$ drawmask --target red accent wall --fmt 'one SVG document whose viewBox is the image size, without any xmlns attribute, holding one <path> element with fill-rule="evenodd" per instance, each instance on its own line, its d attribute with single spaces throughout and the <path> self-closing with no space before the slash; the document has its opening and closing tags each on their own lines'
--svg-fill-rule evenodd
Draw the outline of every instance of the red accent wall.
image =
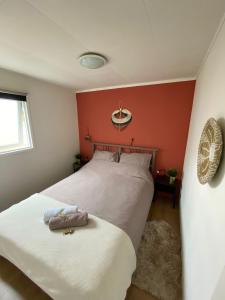
<svg viewBox="0 0 225 300">
<path fill-rule="evenodd" d="M 145 86 L 96 91 L 92 92 L 79 93 L 76 95 L 77 99 L 80 142 L 81 155 L 91 157 L 91 146 L 89 142 L 84 140 L 85 135 L 90 134 L 93 140 L 102 142 L 113 143 L 130 144 L 132 138 L 134 138 L 134 145 L 154 147 L 158 147 L 160 150 L 158 154 L 156 165 L 158 169 L 165 168 L 176 167 L 181 174 L 182 171 L 187 138 L 194 93 L 195 81 L 184 81 L 186 82 L 171 83 Z M 118 109 L 119 104 L 132 112 L 132 121 L 124 130 L 120 131 L 113 126 L 111 120 L 111 115 L 114 110 Z"/>
</svg>

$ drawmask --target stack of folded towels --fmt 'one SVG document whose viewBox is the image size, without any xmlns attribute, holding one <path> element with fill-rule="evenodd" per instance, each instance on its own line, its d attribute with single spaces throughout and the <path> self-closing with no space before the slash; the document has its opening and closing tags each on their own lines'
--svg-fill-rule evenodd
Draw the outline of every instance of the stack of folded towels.
<svg viewBox="0 0 225 300">
<path fill-rule="evenodd" d="M 79 207 L 75 206 L 67 206 L 69 207 L 61 208 L 49 208 L 45 209 L 44 214 L 44 222 L 50 226 L 48 227 L 52 230 L 67 228 L 74 227 L 84 226 L 88 224 L 88 213 L 77 208 Z"/>
</svg>

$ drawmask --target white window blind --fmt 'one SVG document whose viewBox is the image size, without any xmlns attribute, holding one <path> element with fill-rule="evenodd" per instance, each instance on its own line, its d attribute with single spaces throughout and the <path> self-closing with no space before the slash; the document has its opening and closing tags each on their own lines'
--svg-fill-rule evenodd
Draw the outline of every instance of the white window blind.
<svg viewBox="0 0 225 300">
<path fill-rule="evenodd" d="M 22 95 L 18 95 L 9 93 L 0 92 L 0 154 L 21 150 L 28 149 L 33 147 L 32 141 L 29 121 L 27 107 L 27 101 L 26 96 Z"/>
</svg>

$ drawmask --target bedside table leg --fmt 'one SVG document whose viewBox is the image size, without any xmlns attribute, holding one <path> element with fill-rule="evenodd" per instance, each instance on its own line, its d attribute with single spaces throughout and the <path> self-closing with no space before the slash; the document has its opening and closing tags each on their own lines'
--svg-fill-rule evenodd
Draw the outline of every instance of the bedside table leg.
<svg viewBox="0 0 225 300">
<path fill-rule="evenodd" d="M 157 192 L 155 188 L 153 196 L 153 202 L 155 202 L 156 198 L 156 194 Z"/>
<path fill-rule="evenodd" d="M 176 202 L 176 196 L 177 195 L 173 196 L 173 208 L 175 208 Z"/>
</svg>

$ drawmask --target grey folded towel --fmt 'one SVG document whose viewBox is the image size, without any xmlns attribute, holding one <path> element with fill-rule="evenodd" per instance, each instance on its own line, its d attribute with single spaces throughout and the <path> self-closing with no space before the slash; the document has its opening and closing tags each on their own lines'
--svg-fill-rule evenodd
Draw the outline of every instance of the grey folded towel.
<svg viewBox="0 0 225 300">
<path fill-rule="evenodd" d="M 65 215 L 61 215 L 54 217 L 52 217 L 49 221 L 49 228 L 52 230 L 67 228 L 74 227 L 84 226 L 88 224 L 88 213 L 86 212 L 76 212 L 76 213 Z"/>
</svg>

